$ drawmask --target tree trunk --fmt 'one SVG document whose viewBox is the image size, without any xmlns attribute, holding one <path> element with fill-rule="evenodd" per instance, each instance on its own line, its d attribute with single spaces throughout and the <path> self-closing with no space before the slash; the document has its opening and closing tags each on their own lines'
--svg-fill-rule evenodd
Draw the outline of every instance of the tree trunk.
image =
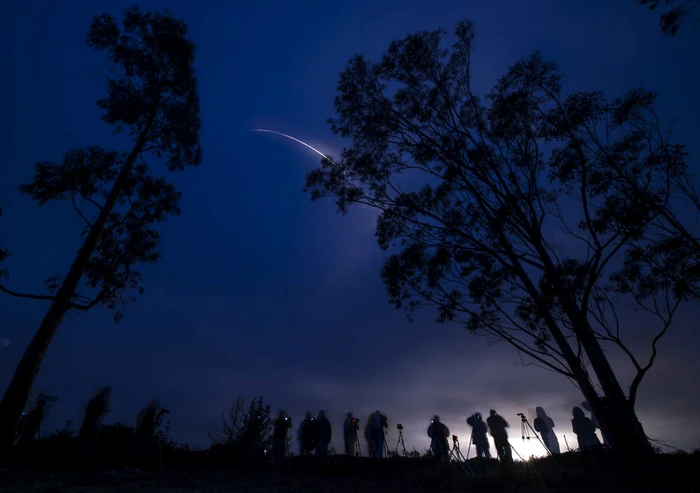
<svg viewBox="0 0 700 493">
<path fill-rule="evenodd" d="M 559 348 L 583 395 L 597 417 L 604 433 L 609 436 L 611 424 L 609 414 L 604 408 L 600 397 L 594 387 L 588 372 L 572 349 L 557 322 L 552 316 L 549 308 L 540 295 L 538 290 L 515 256 L 511 257 L 521 280 L 542 314 L 544 319 L 555 342 Z"/>
<path fill-rule="evenodd" d="M 14 440 L 16 425 L 24 408 L 50 343 L 65 314 L 70 310 L 72 301 L 87 264 L 98 243 L 101 234 L 109 216 L 116 203 L 125 181 L 137 157 L 146 143 L 148 133 L 152 124 L 152 118 L 140 136 L 117 177 L 98 217 L 92 226 L 69 271 L 57 292 L 40 326 L 28 347 L 25 351 L 10 383 L 0 402 L 0 454 L 5 455 L 10 449 Z"/>
<path fill-rule="evenodd" d="M 599 342 L 590 326 L 574 305 L 570 309 L 579 315 L 579 320 L 572 320 L 573 325 L 595 373 L 608 401 L 599 412 L 603 412 L 611 420 L 610 427 L 610 434 L 616 448 L 620 450 L 626 456 L 639 458 L 653 454 L 653 450 L 632 405 L 628 400 Z"/>
<path fill-rule="evenodd" d="M 653 450 L 639 421 L 620 384 L 587 319 L 557 275 L 557 270 L 542 243 L 541 231 L 535 228 L 533 232 L 533 244 L 544 264 L 546 279 L 552 284 L 555 293 L 569 319 L 573 330 L 583 347 L 607 400 L 605 406 L 599 398 L 589 403 L 600 421 L 604 422 L 614 447 L 624 456 L 634 459 L 642 459 L 653 454 Z"/>
<path fill-rule="evenodd" d="M 517 260 L 513 257 L 520 278 L 538 306 L 553 337 L 569 366 L 579 387 L 599 421 L 603 432 L 613 441 L 610 445 L 624 456 L 632 458 L 642 458 L 654 453 L 634 410 L 626 398 L 618 381 L 590 326 L 571 299 L 566 296 L 566 290 L 558 281 L 555 276 L 548 276 L 558 293 L 566 313 L 570 314 L 573 327 L 583 346 L 609 403 L 605 405 L 594 388 L 588 373 L 574 353 L 556 321 L 551 315 L 549 308 L 540 297 L 538 290 Z M 546 266 L 550 257 L 542 250 Z M 553 265 L 549 261 L 550 272 L 554 272 Z"/>
</svg>

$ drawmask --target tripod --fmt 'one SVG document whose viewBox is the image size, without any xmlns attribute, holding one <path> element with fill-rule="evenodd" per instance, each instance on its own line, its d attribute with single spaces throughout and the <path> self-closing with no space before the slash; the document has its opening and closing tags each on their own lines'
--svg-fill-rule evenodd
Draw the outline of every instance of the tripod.
<svg viewBox="0 0 700 493">
<path fill-rule="evenodd" d="M 532 427 L 527 419 L 523 413 L 518 414 L 521 418 L 521 436 L 524 442 L 527 438 L 528 442 L 533 436 L 541 443 L 547 454 L 551 456 L 551 453 L 538 434 Z"/>
<path fill-rule="evenodd" d="M 452 435 L 453 445 L 452 449 L 450 451 L 448 459 L 443 463 L 440 476 L 444 470 L 448 468 L 451 462 L 457 462 L 460 469 L 467 477 L 475 475 L 474 471 L 462 453 L 457 435 Z M 445 439 L 445 444 L 447 447 L 447 442 Z"/>
<path fill-rule="evenodd" d="M 473 441 L 473 429 L 472 429 L 468 446 L 468 452 L 465 461 L 469 461 L 468 460 L 470 453 L 471 448 Z"/>
<path fill-rule="evenodd" d="M 354 426 L 352 426 L 349 433 L 348 440 L 350 443 L 354 443 L 354 451 L 348 451 L 351 456 L 361 457 L 361 451 L 359 439 L 357 433 L 357 428 Z"/>
<path fill-rule="evenodd" d="M 404 441 L 403 431 L 403 427 L 402 425 L 398 425 L 397 427 L 399 435 L 398 436 L 397 444 L 395 450 L 395 454 L 398 455 L 399 446 L 401 446 L 402 450 L 402 454 L 406 457 L 407 453 Z"/>
<path fill-rule="evenodd" d="M 458 462 L 467 475 L 474 475 L 474 472 L 467 460 L 462 453 L 460 447 L 460 446 L 457 434 L 452 436 L 453 442 L 453 446 L 450 452 L 450 460 Z"/>
</svg>

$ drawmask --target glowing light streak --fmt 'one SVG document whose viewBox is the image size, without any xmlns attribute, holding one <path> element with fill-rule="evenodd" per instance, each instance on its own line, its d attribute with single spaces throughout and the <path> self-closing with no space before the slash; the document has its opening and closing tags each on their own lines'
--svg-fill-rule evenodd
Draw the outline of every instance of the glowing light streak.
<svg viewBox="0 0 700 493">
<path fill-rule="evenodd" d="M 347 171 L 345 170 L 335 162 L 327 155 L 309 144 L 299 139 L 284 133 L 268 129 L 256 128 L 251 131 L 258 132 L 269 133 L 281 136 L 298 143 L 306 147 L 316 153 L 329 162 L 340 171 L 341 174 L 351 185 L 359 190 L 363 188 L 354 180 L 347 178 Z"/>
<path fill-rule="evenodd" d="M 332 162 L 328 157 L 328 156 L 323 153 L 309 144 L 301 140 L 287 134 L 280 132 L 272 130 L 264 129 L 252 129 L 252 131 L 257 132 L 261 132 L 270 133 L 282 136 L 292 140 L 310 149 L 322 157 L 328 159 Z"/>
</svg>

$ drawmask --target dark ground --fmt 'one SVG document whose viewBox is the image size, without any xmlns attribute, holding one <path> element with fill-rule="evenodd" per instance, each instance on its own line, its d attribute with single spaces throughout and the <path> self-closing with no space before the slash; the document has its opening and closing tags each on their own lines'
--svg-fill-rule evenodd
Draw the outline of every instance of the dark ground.
<svg viewBox="0 0 700 493">
<path fill-rule="evenodd" d="M 254 492 L 385 492 L 446 491 L 542 493 L 576 492 L 667 492 L 681 493 L 700 492 L 700 455 L 658 455 L 651 464 L 630 467 L 625 474 L 611 470 L 594 476 L 585 474 L 579 454 L 569 453 L 558 457 L 556 462 L 546 459 L 518 465 L 511 475 L 505 477 L 496 461 L 469 461 L 479 475 L 467 478 L 456 463 L 447 471 L 430 459 L 393 458 L 376 461 L 335 456 L 321 462 L 312 457 L 296 458 L 286 463 L 283 471 L 276 471 L 268 464 L 249 471 L 209 468 L 135 472 L 131 471 L 92 471 L 88 472 L 37 470 L 0 470 L 0 493 L 34 492 L 53 493 L 166 492 L 172 493 L 249 491 Z"/>
</svg>

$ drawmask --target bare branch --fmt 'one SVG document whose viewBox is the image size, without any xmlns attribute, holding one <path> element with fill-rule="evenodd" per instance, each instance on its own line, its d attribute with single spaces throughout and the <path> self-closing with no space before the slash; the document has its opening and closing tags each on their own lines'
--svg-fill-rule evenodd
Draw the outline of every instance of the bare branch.
<svg viewBox="0 0 700 493">
<path fill-rule="evenodd" d="M 104 207 L 95 201 L 95 200 L 88 196 L 84 194 L 79 192 L 82 198 L 88 201 L 89 202 L 94 206 L 100 210 L 104 209 L 102 208 Z"/>
<path fill-rule="evenodd" d="M 85 222 L 86 226 L 91 227 L 92 223 L 87 219 L 78 206 L 75 201 L 75 193 L 71 193 L 71 201 L 73 206 L 75 210 L 78 214 L 83 220 Z"/>
<path fill-rule="evenodd" d="M 0 291 L 15 297 L 31 299 L 40 300 L 46 300 L 51 301 L 55 300 L 55 296 L 47 295 L 39 295 L 24 293 L 20 293 L 9 289 L 0 284 Z"/>
</svg>

